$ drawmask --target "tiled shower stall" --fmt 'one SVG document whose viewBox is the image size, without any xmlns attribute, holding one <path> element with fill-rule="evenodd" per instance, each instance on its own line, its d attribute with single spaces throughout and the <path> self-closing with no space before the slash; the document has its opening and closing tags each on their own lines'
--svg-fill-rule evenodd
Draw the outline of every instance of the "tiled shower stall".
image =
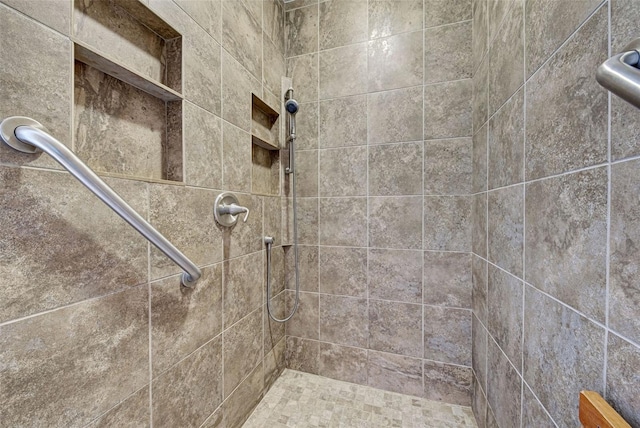
<svg viewBox="0 0 640 428">
<path fill-rule="evenodd" d="M 0 143 L 0 367 L 0 426 L 77 426 L 240 427 L 285 367 L 390 391 L 473 407 L 479 427 L 577 427 L 577 400 L 580 389 L 598 390 L 635 427 L 640 419 L 640 113 L 596 84 L 595 68 L 639 34 L 640 0 L 223 0 L 0 0 L 0 118 L 18 115 L 36 118 L 102 176 L 128 203 L 202 268 L 203 276 L 194 289 L 180 287 L 179 269 L 45 155 L 20 155 Z M 297 169 L 301 302 L 298 312 L 286 326 L 270 321 L 266 311 L 264 235 L 274 236 L 272 301 L 281 317 L 294 306 L 291 181 L 284 173 L 286 154 L 257 143 L 254 95 L 280 114 L 282 106 L 282 76 L 290 76 L 300 109 L 297 118 Z M 247 221 L 229 229 L 214 223 L 213 200 L 223 191 L 233 191 L 251 211 Z M 126 82 L 126 71 L 152 82 L 145 92 Z M 285 128 L 282 114 L 274 126 Z"/>
</svg>

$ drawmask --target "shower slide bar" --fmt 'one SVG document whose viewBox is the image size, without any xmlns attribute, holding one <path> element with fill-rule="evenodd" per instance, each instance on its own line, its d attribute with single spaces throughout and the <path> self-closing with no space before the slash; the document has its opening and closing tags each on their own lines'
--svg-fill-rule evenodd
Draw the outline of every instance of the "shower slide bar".
<svg viewBox="0 0 640 428">
<path fill-rule="evenodd" d="M 616 95 L 638 108 L 640 108 L 640 38 L 634 40 L 625 48 L 623 52 L 608 59 L 597 69 L 596 78 L 600 85 L 604 87 Z"/>
<path fill-rule="evenodd" d="M 0 138 L 6 144 L 16 150 L 25 153 L 36 153 L 40 150 L 48 154 L 121 217 L 168 257 L 184 270 L 181 277 L 181 281 L 184 286 L 191 288 L 201 276 L 201 272 L 199 268 L 131 207 L 69 149 L 63 144 L 52 136 L 48 132 L 39 122 L 27 117 L 14 116 L 4 119 L 0 124 Z"/>
</svg>

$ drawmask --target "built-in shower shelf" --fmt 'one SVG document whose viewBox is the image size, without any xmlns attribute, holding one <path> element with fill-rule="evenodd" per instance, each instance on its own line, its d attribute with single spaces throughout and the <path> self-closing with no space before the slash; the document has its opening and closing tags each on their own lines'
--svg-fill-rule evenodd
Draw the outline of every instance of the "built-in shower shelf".
<svg viewBox="0 0 640 428">
<path fill-rule="evenodd" d="M 157 81 L 142 75 L 125 65 L 92 47 L 86 45 L 78 40 L 74 40 L 74 54 L 76 60 L 97 69 L 104 73 L 165 101 L 178 101 L 184 99 L 181 94 Z"/>
<path fill-rule="evenodd" d="M 252 124 L 251 128 L 252 142 L 256 145 L 268 150 L 279 150 L 280 147 L 279 142 L 279 113 L 276 111 L 264 101 L 254 94 L 252 94 Z"/>
</svg>

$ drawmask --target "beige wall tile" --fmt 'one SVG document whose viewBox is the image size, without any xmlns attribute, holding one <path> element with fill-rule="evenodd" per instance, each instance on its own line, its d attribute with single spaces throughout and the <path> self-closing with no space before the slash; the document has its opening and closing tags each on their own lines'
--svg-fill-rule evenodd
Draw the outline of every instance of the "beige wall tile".
<svg viewBox="0 0 640 428">
<path fill-rule="evenodd" d="M 368 353 L 367 365 L 368 385 L 385 390 L 420 396 L 423 394 L 423 373 L 422 360 L 414 358 L 369 350 Z"/>
<path fill-rule="evenodd" d="M 357 0 L 328 0 L 319 3 L 319 49 L 323 50 L 355 43 L 367 40 L 367 1 Z"/>
<path fill-rule="evenodd" d="M 423 29 L 423 0 L 406 0 L 401 1 L 393 0 L 377 0 L 368 3 L 369 38 L 373 39 L 381 37 L 387 37 L 396 34 Z"/>
<path fill-rule="evenodd" d="M 223 334 L 223 349 L 224 373 L 223 377 L 224 381 L 224 395 L 226 399 L 231 394 L 244 378 L 250 374 L 262 359 L 262 348 L 263 344 L 262 329 L 263 322 L 262 313 L 262 306 L 235 324 L 229 327 Z"/>
<path fill-rule="evenodd" d="M 367 47 L 366 43 L 361 43 L 324 51 L 319 53 L 319 97 L 321 100 L 360 94 L 366 93 L 367 89 Z"/>
<path fill-rule="evenodd" d="M 366 348 L 368 344 L 369 332 L 369 320 L 367 310 L 367 300 L 362 298 L 356 298 L 340 296 L 320 295 L 320 313 L 319 317 L 320 341 L 362 348 Z"/>
<path fill-rule="evenodd" d="M 368 294 L 369 298 L 417 303 L 422 303 L 422 251 L 369 249 L 368 264 Z"/>
<path fill-rule="evenodd" d="M 363 349 L 341 346 L 330 343 L 324 343 L 320 342 L 319 364 L 318 373 L 322 376 L 363 385 L 367 383 L 367 351 Z"/>
<path fill-rule="evenodd" d="M 423 111 L 423 87 L 415 87 L 389 91 L 372 93 L 368 94 L 367 116 L 368 120 L 368 140 L 369 144 L 418 141 L 423 139 L 423 132 L 421 126 Z"/>
<path fill-rule="evenodd" d="M 471 405 L 472 371 L 470 367 L 464 367 L 425 360 L 424 363 L 424 396 L 428 399 L 434 400 L 466 406 Z"/>
<path fill-rule="evenodd" d="M 222 7 L 222 46 L 226 50 L 236 59 L 256 78 L 261 80 L 262 76 L 262 25 L 261 2 L 257 5 L 261 8 L 259 13 L 253 14 L 248 5 L 241 1 L 224 1 Z"/>
<path fill-rule="evenodd" d="M 416 32 L 405 33 L 371 41 L 367 44 L 368 62 L 368 88 L 369 92 L 394 89 L 415 86 L 422 83 L 424 70 L 423 47 L 423 31 L 414 31 Z"/>
</svg>

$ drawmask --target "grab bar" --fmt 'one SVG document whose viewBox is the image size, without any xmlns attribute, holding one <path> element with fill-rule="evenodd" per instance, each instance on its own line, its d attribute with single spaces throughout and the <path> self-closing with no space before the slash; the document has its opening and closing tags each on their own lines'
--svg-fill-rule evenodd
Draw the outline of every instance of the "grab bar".
<svg viewBox="0 0 640 428">
<path fill-rule="evenodd" d="M 39 149 L 48 154 L 112 209 L 122 218 L 180 267 L 185 271 L 181 277 L 181 281 L 184 286 L 192 288 L 201 275 L 200 269 L 132 208 L 69 149 L 49 134 L 47 130 L 38 121 L 25 117 L 14 116 L 4 119 L 0 124 L 0 138 L 9 146 L 16 150 L 26 153 L 36 153 Z"/>
<path fill-rule="evenodd" d="M 597 69 L 596 80 L 604 87 L 616 95 L 638 108 L 640 108 L 640 37 L 626 47 L 623 52 L 608 59 Z"/>
</svg>

